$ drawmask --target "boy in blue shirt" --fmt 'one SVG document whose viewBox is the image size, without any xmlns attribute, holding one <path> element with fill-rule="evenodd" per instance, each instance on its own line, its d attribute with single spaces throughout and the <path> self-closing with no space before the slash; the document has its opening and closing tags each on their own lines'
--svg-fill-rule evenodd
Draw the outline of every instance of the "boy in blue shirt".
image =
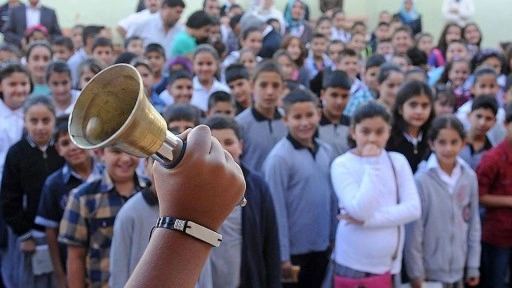
<svg viewBox="0 0 512 288">
<path fill-rule="evenodd" d="M 326 75 L 323 80 L 323 88 L 321 92 L 322 108 L 322 114 L 318 129 L 318 137 L 322 140 L 331 145 L 336 155 L 340 155 L 349 150 L 348 139 L 350 120 L 343 112 L 350 98 L 351 81 L 347 74 L 343 71 L 337 70 Z"/>
<path fill-rule="evenodd" d="M 94 161 L 88 151 L 76 147 L 71 140 L 68 131 L 68 116 L 63 116 L 57 120 L 56 130 L 54 134 L 54 138 L 56 142 L 55 147 L 59 155 L 64 158 L 66 162 L 63 167 L 52 174 L 46 179 L 42 192 L 37 215 L 35 219 L 35 223 L 45 227 L 47 242 L 58 287 L 66 287 L 66 246 L 62 244 L 58 244 L 57 240 L 59 225 L 63 215 L 70 191 L 85 182 L 89 182 L 101 177 L 102 167 Z"/>
<path fill-rule="evenodd" d="M 335 156 L 330 146 L 324 142 L 314 137 L 320 117 L 317 107 L 317 98 L 305 90 L 294 90 L 283 99 L 285 111 L 284 121 L 288 129 L 288 136 L 277 143 L 268 156 L 263 165 L 265 179 L 269 185 L 273 199 L 277 217 L 281 257 L 281 272 L 284 279 L 292 278 L 293 265 L 300 266 L 300 271 L 298 277 L 298 287 L 320 287 L 324 276 L 329 257 L 329 247 L 334 237 L 336 218 L 337 205 L 330 180 L 330 165 Z"/>
</svg>

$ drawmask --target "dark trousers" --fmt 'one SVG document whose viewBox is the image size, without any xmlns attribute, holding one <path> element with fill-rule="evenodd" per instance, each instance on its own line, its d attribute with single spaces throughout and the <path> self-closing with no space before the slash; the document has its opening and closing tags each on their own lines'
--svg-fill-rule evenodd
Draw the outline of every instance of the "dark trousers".
<svg viewBox="0 0 512 288">
<path fill-rule="evenodd" d="M 312 288 L 321 287 L 322 282 L 324 278 L 328 262 L 329 262 L 330 250 L 319 252 L 314 252 L 305 254 L 297 255 L 292 255 L 291 260 L 292 264 L 300 266 L 299 281 L 297 284 L 284 284 L 283 287 L 288 288 Z"/>
<path fill-rule="evenodd" d="M 496 288 L 511 287 L 510 282 L 508 286 L 505 285 L 505 280 L 508 272 L 512 276 L 510 262 L 512 248 L 505 248 L 499 247 L 484 243 L 482 243 L 482 254 L 481 277 L 481 283 L 480 287 L 485 288 Z"/>
</svg>

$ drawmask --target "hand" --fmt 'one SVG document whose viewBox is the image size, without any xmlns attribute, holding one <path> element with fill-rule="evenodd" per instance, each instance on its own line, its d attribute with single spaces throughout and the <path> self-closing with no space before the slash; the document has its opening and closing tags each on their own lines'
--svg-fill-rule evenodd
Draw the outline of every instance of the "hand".
<svg viewBox="0 0 512 288">
<path fill-rule="evenodd" d="M 367 144 L 362 148 L 361 152 L 361 156 L 364 157 L 374 157 L 380 155 L 381 151 L 381 148 L 374 144 Z"/>
<path fill-rule="evenodd" d="M 293 265 L 292 265 L 291 261 L 283 261 L 281 265 L 281 275 L 283 279 L 288 279 L 292 278 L 293 272 L 292 274 L 292 269 Z"/>
<path fill-rule="evenodd" d="M 467 284 L 471 287 L 475 287 L 476 286 L 480 283 L 479 278 L 480 277 L 471 277 L 466 280 Z"/>
<path fill-rule="evenodd" d="M 241 169 L 229 153 L 224 150 L 218 140 L 212 137 L 210 129 L 204 125 L 200 125 L 191 130 L 187 130 L 180 137 L 187 141 L 184 157 L 175 168 L 167 169 L 157 163 L 153 166 L 156 190 L 159 199 L 160 215 L 176 217 L 180 219 L 193 221 L 210 229 L 217 231 L 224 221 L 241 199 L 245 189 L 245 182 Z"/>
<path fill-rule="evenodd" d="M 359 220 L 353 217 L 347 213 L 345 212 L 341 212 L 337 217 L 338 220 L 344 220 L 346 225 L 350 225 L 350 224 L 359 226 L 363 226 L 364 225 L 364 221 Z"/>
<path fill-rule="evenodd" d="M 412 288 L 422 288 L 423 284 L 423 280 L 419 279 L 420 280 L 411 280 L 410 283 Z"/>
<path fill-rule="evenodd" d="M 32 254 L 36 251 L 36 246 L 35 241 L 31 238 L 25 240 L 20 243 L 20 250 L 25 253 Z"/>
</svg>

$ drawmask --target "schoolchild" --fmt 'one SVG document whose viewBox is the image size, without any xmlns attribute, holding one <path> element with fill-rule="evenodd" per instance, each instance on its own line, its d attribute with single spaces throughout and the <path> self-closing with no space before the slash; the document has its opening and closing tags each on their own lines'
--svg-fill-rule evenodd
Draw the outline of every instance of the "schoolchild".
<svg viewBox="0 0 512 288">
<path fill-rule="evenodd" d="M 430 281 L 441 282 L 444 287 L 463 287 L 466 282 L 471 288 L 479 284 L 480 254 L 481 250 L 480 237 L 481 231 L 478 200 L 478 183 L 475 173 L 468 164 L 457 156 L 465 144 L 465 134 L 463 125 L 454 115 L 438 117 L 433 121 L 427 137 L 430 147 L 433 152 L 425 164 L 421 166 L 415 176 L 415 181 L 421 201 L 421 207 L 422 215 L 420 219 L 406 226 L 406 239 L 404 251 L 405 264 L 413 288 L 423 287 L 423 281 Z"/>
<path fill-rule="evenodd" d="M 52 59 L 53 55 L 50 44 L 45 41 L 35 41 L 28 46 L 26 55 L 27 67 L 30 72 L 33 85 L 31 96 L 38 95 L 45 95 L 49 96 L 52 92 L 46 83 L 45 78 L 45 72 L 47 67 Z"/>
<path fill-rule="evenodd" d="M 252 95 L 252 91 L 250 83 L 250 76 L 248 70 L 241 64 L 232 64 L 226 68 L 225 72 L 225 76 L 226 82 L 230 89 L 231 89 L 231 93 L 235 100 L 236 104 L 236 113 L 237 115 L 246 109 L 252 106 L 253 102 Z"/>
<path fill-rule="evenodd" d="M 295 89 L 283 99 L 285 112 L 284 121 L 288 129 L 288 135 L 277 143 L 269 154 L 263 165 L 263 173 L 270 189 L 274 203 L 277 218 L 281 258 L 281 274 L 284 279 L 291 278 L 293 265 L 301 266 L 298 278 L 298 287 L 319 287 L 324 277 L 329 255 L 329 246 L 334 239 L 334 230 L 336 219 L 336 203 L 333 190 L 330 181 L 330 167 L 334 154 L 330 146 L 324 142 L 314 137 L 320 118 L 318 108 L 317 97 L 305 90 Z M 313 237 L 304 237 L 304 235 L 316 235 Z"/>
<path fill-rule="evenodd" d="M 395 103 L 392 111 L 394 120 L 395 121 L 391 132 L 391 136 L 386 146 L 386 150 L 402 153 L 407 159 L 414 173 L 417 169 L 419 163 L 423 160 L 427 159 L 430 153 L 426 136 L 431 123 L 435 115 L 433 105 L 433 93 L 430 87 L 426 83 L 415 80 L 406 83 L 398 90 Z"/>
<path fill-rule="evenodd" d="M 45 248 L 46 241 L 43 227 L 34 223 L 38 208 L 42 189 L 46 177 L 61 168 L 64 164 L 64 159 L 56 152 L 52 133 L 55 123 L 55 112 L 53 104 L 50 98 L 46 96 L 32 96 L 24 103 L 24 123 L 27 130 L 27 135 L 9 149 L 6 157 L 2 181 L 1 192 L 3 215 L 9 229 L 8 248 L 5 256 L 8 261 L 2 267 L 5 282 L 8 287 L 42 287 L 39 285 L 52 285 L 53 281 L 52 270 L 32 264 L 32 258 L 37 249 L 38 253 L 45 253 Z M 48 265 L 49 257 L 42 257 Z"/>
<path fill-rule="evenodd" d="M 390 112 L 381 104 L 375 101 L 371 101 L 359 106 L 351 120 L 350 132 L 352 149 L 335 159 L 331 166 L 331 181 L 338 199 L 339 214 L 334 248 L 335 280 L 341 284 L 356 281 L 375 281 L 383 287 L 392 287 L 392 275 L 399 275 L 401 270 L 403 245 L 404 245 L 404 225 L 419 218 L 421 213 L 419 199 L 410 166 L 403 155 L 393 152 L 386 152 L 385 147 L 391 132 L 392 121 Z"/>
<path fill-rule="evenodd" d="M 322 113 L 318 129 L 318 138 L 329 144 L 330 144 L 335 154 L 340 155 L 349 150 L 348 140 L 350 120 L 343 112 L 350 98 L 350 93 L 351 81 L 349 77 L 345 72 L 338 70 L 331 72 L 327 77 L 324 77 L 324 83 L 320 98 L 322 102 Z"/>
<path fill-rule="evenodd" d="M 242 131 L 244 146 L 244 154 L 241 158 L 241 161 L 250 168 L 260 173 L 263 162 L 276 143 L 286 136 L 287 130 L 283 122 L 281 113 L 277 107 L 277 103 L 285 87 L 285 82 L 280 67 L 274 62 L 269 60 L 265 60 L 258 65 L 251 81 L 251 89 L 254 95 L 254 103 L 252 107 L 248 108 L 237 116 L 236 119 Z"/>
<path fill-rule="evenodd" d="M 79 91 L 75 90 L 72 90 L 72 84 L 71 71 L 69 67 L 65 62 L 56 61 L 51 63 L 47 66 L 45 79 L 47 84 L 51 90 L 51 98 L 55 107 L 56 116 L 59 117 L 68 114 L 70 114 L 79 95 Z"/>
</svg>

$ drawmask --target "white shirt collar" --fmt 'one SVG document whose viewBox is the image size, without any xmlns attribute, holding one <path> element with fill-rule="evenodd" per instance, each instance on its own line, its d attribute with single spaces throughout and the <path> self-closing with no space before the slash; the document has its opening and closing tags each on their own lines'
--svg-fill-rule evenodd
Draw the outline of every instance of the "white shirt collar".
<svg viewBox="0 0 512 288">
<path fill-rule="evenodd" d="M 462 167 L 464 162 L 461 158 L 457 156 L 456 160 L 456 164 L 450 176 L 443 169 L 442 171 L 436 156 L 433 152 L 427 160 L 427 169 L 436 171 L 443 182 L 445 182 L 448 186 L 450 194 L 454 192 L 455 186 L 462 173 Z"/>
<path fill-rule="evenodd" d="M 40 10 L 42 6 L 41 2 L 37 2 L 39 3 L 34 7 L 29 4 L 26 5 L 26 9 L 35 9 Z"/>
</svg>

